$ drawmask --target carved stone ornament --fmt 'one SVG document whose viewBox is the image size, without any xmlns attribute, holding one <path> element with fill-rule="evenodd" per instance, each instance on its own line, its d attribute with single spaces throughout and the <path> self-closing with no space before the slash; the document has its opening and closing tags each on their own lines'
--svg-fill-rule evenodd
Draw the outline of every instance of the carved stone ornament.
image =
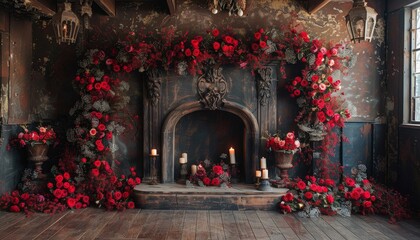
<svg viewBox="0 0 420 240">
<path fill-rule="evenodd" d="M 203 107 L 212 110 L 220 109 L 223 105 L 225 100 L 224 98 L 227 92 L 227 83 L 225 80 L 223 75 L 221 74 L 222 68 L 218 67 L 213 67 L 208 69 L 206 73 L 199 77 L 197 84 L 197 91 L 200 98 L 200 102 L 205 106 Z"/>
<path fill-rule="evenodd" d="M 262 106 L 265 106 L 268 102 L 271 97 L 271 80 L 272 68 L 268 67 L 262 67 L 264 68 L 259 68 L 257 72 L 258 72 L 257 83 L 258 97 Z"/>
<path fill-rule="evenodd" d="M 148 97 L 152 104 L 152 105 L 156 106 L 159 101 L 161 94 L 161 85 L 162 79 L 158 70 L 150 70 L 146 73 L 148 74 L 147 87 L 147 93 Z"/>
</svg>

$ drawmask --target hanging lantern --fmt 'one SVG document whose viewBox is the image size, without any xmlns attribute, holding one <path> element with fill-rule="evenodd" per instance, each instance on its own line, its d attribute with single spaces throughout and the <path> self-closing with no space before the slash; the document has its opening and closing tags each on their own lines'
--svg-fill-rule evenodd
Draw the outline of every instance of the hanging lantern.
<svg viewBox="0 0 420 240">
<path fill-rule="evenodd" d="M 373 36 L 374 31 L 376 23 L 377 13 L 373 8 L 367 6 L 366 0 L 354 0 L 352 8 L 346 16 L 346 21 L 347 29 L 349 33 L 351 40 L 354 42 L 358 41 L 359 42 L 365 40 L 370 42 Z"/>
<path fill-rule="evenodd" d="M 75 13 L 71 9 L 71 3 L 65 2 L 64 5 L 64 10 L 59 11 L 56 15 L 53 16 L 52 21 L 54 32 L 58 44 L 63 42 L 68 44 L 75 43 L 79 29 L 79 20 Z"/>
</svg>

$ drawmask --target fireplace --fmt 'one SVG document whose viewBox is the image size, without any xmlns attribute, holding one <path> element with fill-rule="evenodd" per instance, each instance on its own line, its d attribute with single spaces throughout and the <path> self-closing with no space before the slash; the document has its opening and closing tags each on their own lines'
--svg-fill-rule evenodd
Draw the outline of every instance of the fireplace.
<svg viewBox="0 0 420 240">
<path fill-rule="evenodd" d="M 175 128 L 174 161 L 174 176 L 177 177 L 177 173 L 180 173 L 180 165 L 177 156 L 181 156 L 184 152 L 188 153 L 188 158 L 187 169 L 190 169 L 192 164 L 196 165 L 207 159 L 214 164 L 220 163 L 221 158 L 226 163 L 230 163 L 227 150 L 231 147 L 235 149 L 236 167 L 240 170 L 238 178 L 243 182 L 245 181 L 244 176 L 245 169 L 244 162 L 244 158 L 247 154 L 244 147 L 246 145 L 245 136 L 249 130 L 245 128 L 245 124 L 241 118 L 231 112 L 220 110 L 208 111 L 210 110 L 200 110 L 185 115 L 179 120 Z M 223 156 L 220 154 L 226 154 Z"/>
<path fill-rule="evenodd" d="M 255 171 L 258 167 L 258 159 L 265 153 L 264 146 L 265 142 L 261 137 L 263 132 L 274 131 L 277 126 L 276 87 L 275 80 L 277 74 L 272 65 L 260 69 L 256 75 L 252 75 L 250 72 L 232 67 L 227 67 L 223 72 L 221 67 L 209 68 L 203 75 L 194 77 L 166 75 L 158 72 L 151 72 L 148 76 L 146 83 L 144 95 L 144 128 L 150 131 L 145 131 L 144 140 L 144 181 L 150 178 L 151 168 L 149 158 L 150 149 L 157 148 L 160 154 L 156 164 L 160 181 L 164 183 L 173 183 L 179 176 L 179 158 L 183 152 L 187 152 L 189 165 L 208 159 L 215 163 L 219 160 L 218 156 L 222 153 L 228 154 L 228 149 L 234 146 L 240 170 L 239 181 L 253 184 Z"/>
</svg>

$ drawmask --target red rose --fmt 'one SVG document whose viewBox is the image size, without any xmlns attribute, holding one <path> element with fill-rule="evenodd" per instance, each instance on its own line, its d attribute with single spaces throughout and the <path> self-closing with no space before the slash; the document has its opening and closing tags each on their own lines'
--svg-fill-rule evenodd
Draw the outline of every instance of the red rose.
<svg viewBox="0 0 420 240">
<path fill-rule="evenodd" d="M 8 209 L 12 212 L 20 212 L 20 208 L 16 205 L 13 205 Z"/>
<path fill-rule="evenodd" d="M 128 183 L 130 186 L 134 186 L 136 184 L 134 180 L 131 178 L 129 178 L 128 181 Z"/>
<path fill-rule="evenodd" d="M 70 174 L 67 172 L 66 171 L 63 175 L 63 178 L 67 180 L 71 179 L 70 178 Z"/>
<path fill-rule="evenodd" d="M 306 186 L 305 181 L 304 183 L 301 179 L 297 184 L 298 189 L 303 190 L 307 187 Z"/>
<path fill-rule="evenodd" d="M 199 41 L 195 40 L 197 39 L 192 39 L 191 41 L 191 45 L 192 45 L 194 49 L 198 49 L 199 47 Z"/>
<path fill-rule="evenodd" d="M 370 208 L 372 206 L 372 202 L 370 201 L 365 201 L 364 200 L 363 205 L 365 208 Z"/>
<path fill-rule="evenodd" d="M 12 200 L 13 205 L 14 204 L 18 204 L 19 202 L 19 198 L 17 197 L 13 197 Z"/>
<path fill-rule="evenodd" d="M 136 184 L 140 184 L 141 183 L 141 179 L 138 177 L 136 177 L 135 180 Z"/>
<path fill-rule="evenodd" d="M 283 196 L 284 201 L 289 202 L 293 201 L 294 197 L 292 193 L 285 193 L 287 194 Z"/>
<path fill-rule="evenodd" d="M 315 184 L 311 184 L 309 187 L 310 190 L 314 192 L 318 192 L 319 187 L 317 187 L 319 186 Z"/>
<path fill-rule="evenodd" d="M 63 176 L 62 175 L 58 175 L 55 177 L 55 181 L 58 182 L 62 182 L 63 180 Z"/>
<path fill-rule="evenodd" d="M 214 186 L 219 186 L 220 185 L 220 181 L 219 178 L 213 178 L 211 182 L 211 185 Z"/>
<path fill-rule="evenodd" d="M 63 186 L 63 182 L 57 182 L 56 185 L 57 188 L 62 188 Z"/>
<path fill-rule="evenodd" d="M 135 206 L 134 202 L 131 201 L 127 203 L 127 208 L 129 209 L 133 209 Z"/>
<path fill-rule="evenodd" d="M 305 79 L 300 82 L 300 83 L 302 87 L 304 87 L 308 86 L 309 82 L 308 84 L 308 81 Z"/>
<path fill-rule="evenodd" d="M 364 191 L 363 194 L 363 198 L 366 199 L 370 199 L 371 195 L 369 191 Z"/>
<path fill-rule="evenodd" d="M 68 189 L 69 194 L 70 193 L 74 193 L 76 189 L 74 185 L 70 185 Z"/>
<path fill-rule="evenodd" d="M 97 169 L 92 169 L 91 171 L 92 175 L 96 177 L 99 176 L 99 170 Z"/>
<path fill-rule="evenodd" d="M 99 151 L 103 151 L 105 149 L 104 145 L 97 145 L 97 150 Z"/>
<path fill-rule="evenodd" d="M 225 42 L 229 44 L 232 44 L 233 40 L 234 39 L 230 36 L 225 36 L 224 39 Z"/>
<path fill-rule="evenodd" d="M 373 203 L 376 199 L 376 196 L 372 195 L 370 199 Z"/>
<path fill-rule="evenodd" d="M 107 140 L 111 140 L 113 136 L 112 132 L 107 132 L 106 134 L 106 138 Z"/>
<path fill-rule="evenodd" d="M 115 201 L 116 200 L 118 200 L 122 198 L 122 193 L 120 191 L 116 191 L 114 194 Z"/>
<path fill-rule="evenodd" d="M 305 192 L 304 196 L 307 200 L 311 200 L 313 197 L 313 196 L 312 192 L 308 191 L 309 192 Z"/>
<path fill-rule="evenodd" d="M 261 33 L 259 32 L 255 32 L 254 35 L 255 40 L 259 40 L 261 37 Z"/>
<path fill-rule="evenodd" d="M 66 190 L 67 189 L 70 187 L 70 183 L 68 182 L 64 182 L 63 186 Z"/>
<path fill-rule="evenodd" d="M 251 46 L 251 47 L 253 51 L 257 51 L 259 49 L 259 45 L 255 43 L 254 42 Z"/>
<path fill-rule="evenodd" d="M 213 29 L 212 32 L 211 32 L 214 37 L 217 37 L 219 34 L 220 33 L 218 29 Z"/>
<path fill-rule="evenodd" d="M 68 198 L 67 200 L 67 204 L 69 208 L 73 208 L 76 204 L 76 200 L 73 198 Z"/>
<path fill-rule="evenodd" d="M 260 41 L 259 45 L 261 49 L 262 48 L 263 49 L 267 47 L 267 45 L 265 41 Z"/>
<path fill-rule="evenodd" d="M 129 197 L 129 192 L 125 191 L 123 194 L 123 198 L 126 199 Z"/>
<path fill-rule="evenodd" d="M 227 52 L 229 50 L 229 46 L 227 45 L 223 45 L 222 48 L 223 52 Z"/>
<path fill-rule="evenodd" d="M 217 51 L 220 49 L 220 43 L 218 42 L 214 42 L 213 45 L 214 50 Z"/>
<path fill-rule="evenodd" d="M 94 87 L 96 90 L 100 90 L 101 88 L 101 83 L 96 83 L 95 82 Z"/>
<path fill-rule="evenodd" d="M 296 97 L 300 96 L 301 93 L 299 89 L 295 89 L 293 92 L 293 95 Z"/>
<path fill-rule="evenodd" d="M 220 165 L 217 165 L 213 166 L 213 172 L 217 175 L 221 175 L 223 173 L 223 169 Z"/>
<path fill-rule="evenodd" d="M 332 204 L 334 201 L 334 197 L 332 195 L 328 195 L 327 194 L 326 199 L 329 204 Z"/>
<path fill-rule="evenodd" d="M 354 189 L 350 194 L 352 199 L 357 200 L 360 198 L 360 193 L 358 191 L 354 191 Z"/>
<path fill-rule="evenodd" d="M 194 49 L 193 52 L 193 56 L 197 57 L 198 55 L 199 57 L 200 51 L 199 49 L 198 49 Z"/>
<path fill-rule="evenodd" d="M 185 50 L 185 56 L 189 57 L 190 55 L 191 57 L 192 53 L 190 49 L 189 48 Z"/>
<path fill-rule="evenodd" d="M 62 197 L 62 191 L 60 189 L 56 189 L 53 191 L 53 195 L 57 198 L 58 198 L 58 199 Z"/>
<path fill-rule="evenodd" d="M 210 178 L 207 177 L 206 176 L 203 180 L 204 185 L 209 186 L 211 182 Z"/>
<path fill-rule="evenodd" d="M 116 65 L 113 65 L 113 68 L 114 72 L 119 72 L 120 70 L 120 66 L 118 64 L 114 64 Z"/>
<path fill-rule="evenodd" d="M 317 113 L 318 120 L 321 122 L 324 122 L 326 119 L 324 112 L 321 111 Z"/>
<path fill-rule="evenodd" d="M 93 163 L 96 168 L 99 168 L 101 165 L 101 161 L 97 160 L 95 161 L 93 162 L 95 163 Z"/>
<path fill-rule="evenodd" d="M 50 182 L 47 184 L 48 189 L 49 188 L 50 189 L 54 187 L 54 184 Z"/>
<path fill-rule="evenodd" d="M 101 124 L 98 125 L 98 129 L 101 131 L 103 131 L 107 128 L 106 127 L 105 125 L 101 123 Z"/>
<path fill-rule="evenodd" d="M 106 91 L 109 91 L 110 89 L 110 87 L 108 83 L 104 81 L 100 83 L 102 89 Z"/>
</svg>

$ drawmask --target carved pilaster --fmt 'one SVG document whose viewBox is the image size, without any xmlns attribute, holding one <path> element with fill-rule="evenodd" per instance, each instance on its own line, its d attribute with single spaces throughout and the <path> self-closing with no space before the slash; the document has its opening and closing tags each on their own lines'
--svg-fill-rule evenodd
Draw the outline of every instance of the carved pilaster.
<svg viewBox="0 0 420 240">
<path fill-rule="evenodd" d="M 224 78 L 221 72 L 223 68 L 215 66 L 216 67 L 209 68 L 207 72 L 201 76 L 199 78 L 197 82 L 197 91 L 200 98 L 200 102 L 202 103 L 204 107 L 211 110 L 220 109 L 223 105 L 225 101 L 225 96 L 227 92 L 227 83 Z"/>
<path fill-rule="evenodd" d="M 146 73 L 148 74 L 147 87 L 147 95 L 153 106 L 156 106 L 160 99 L 161 95 L 161 87 L 162 79 L 159 71 L 157 70 L 150 70 Z"/>
<path fill-rule="evenodd" d="M 271 85 L 272 77 L 271 79 L 272 72 L 272 68 L 268 67 L 262 67 L 264 68 L 259 68 L 257 72 L 258 72 L 257 82 L 258 98 L 261 105 L 265 106 L 268 102 L 271 97 Z"/>
</svg>

